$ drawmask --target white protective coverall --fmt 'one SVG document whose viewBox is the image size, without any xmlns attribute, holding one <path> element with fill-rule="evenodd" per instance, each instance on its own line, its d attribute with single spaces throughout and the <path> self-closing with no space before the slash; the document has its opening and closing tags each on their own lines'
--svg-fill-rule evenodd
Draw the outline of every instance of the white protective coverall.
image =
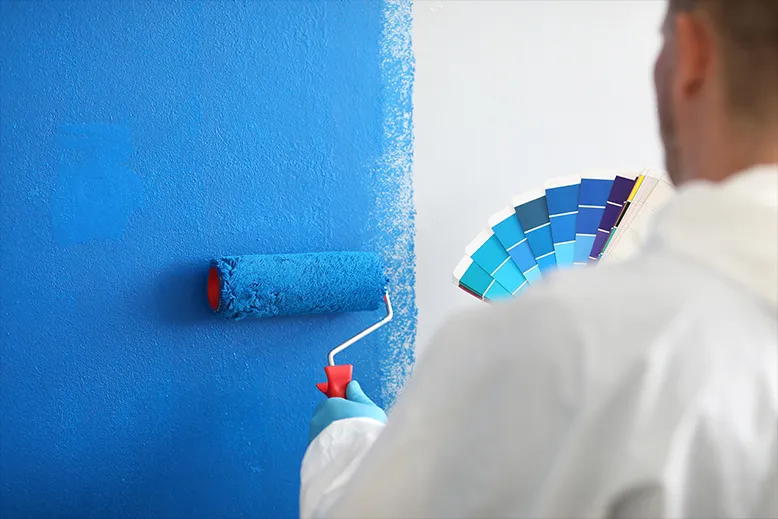
<svg viewBox="0 0 778 519">
<path fill-rule="evenodd" d="M 656 219 L 654 232 L 640 256 L 624 263 L 562 273 L 511 302 L 459 316 L 441 329 L 426 351 L 385 426 L 367 418 L 334 421 L 310 444 L 302 464 L 301 515 L 362 518 L 523 517 L 777 517 L 778 509 L 778 164 L 751 168 L 721 184 L 695 183 L 682 188 Z"/>
</svg>

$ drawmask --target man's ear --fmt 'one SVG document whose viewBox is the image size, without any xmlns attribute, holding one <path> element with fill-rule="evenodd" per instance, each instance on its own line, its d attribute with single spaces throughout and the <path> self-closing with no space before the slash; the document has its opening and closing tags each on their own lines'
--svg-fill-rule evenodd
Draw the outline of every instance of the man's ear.
<svg viewBox="0 0 778 519">
<path fill-rule="evenodd" d="M 706 81 L 711 81 L 713 50 L 714 43 L 711 20 L 705 13 L 700 11 L 679 13 L 674 16 L 675 68 L 673 90 L 674 95 L 678 101 L 687 101 L 697 95 L 702 89 Z"/>
</svg>

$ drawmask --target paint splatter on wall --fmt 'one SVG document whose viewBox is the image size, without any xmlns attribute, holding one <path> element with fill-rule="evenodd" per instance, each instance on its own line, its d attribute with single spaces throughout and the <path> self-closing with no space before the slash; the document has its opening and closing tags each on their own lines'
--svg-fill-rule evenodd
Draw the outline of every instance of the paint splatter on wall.
<svg viewBox="0 0 778 519">
<path fill-rule="evenodd" d="M 223 254 L 299 252 L 334 250 L 378 250 L 387 261 L 398 318 L 388 329 L 343 353 L 367 391 L 389 405 L 410 369 L 415 325 L 412 192 L 410 180 L 412 56 L 410 46 L 410 2 L 151 2 L 1 2 L 0 8 L 0 224 L 0 516 L 74 516 L 289 517 L 297 515 L 298 468 L 306 444 L 308 418 L 321 397 L 316 390 L 329 349 L 376 319 L 377 313 L 235 322 L 216 321 L 207 308 L 203 286 L 209 259 Z"/>
</svg>

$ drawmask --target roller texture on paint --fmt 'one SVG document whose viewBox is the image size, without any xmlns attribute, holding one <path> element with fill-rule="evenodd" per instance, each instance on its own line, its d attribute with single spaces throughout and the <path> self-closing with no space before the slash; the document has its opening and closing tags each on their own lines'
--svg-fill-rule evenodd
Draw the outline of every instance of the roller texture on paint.
<svg viewBox="0 0 778 519">
<path fill-rule="evenodd" d="M 258 318 L 283 315 L 316 314 L 376 310 L 381 306 L 387 283 L 382 262 L 376 254 L 356 252 L 230 256 L 214 260 L 211 265 L 218 272 L 220 283 L 219 290 L 220 299 L 217 312 L 224 317 L 238 320 L 250 317 Z"/>
<path fill-rule="evenodd" d="M 309 421 L 322 396 L 316 388 L 328 351 L 381 316 L 380 311 L 232 321 L 215 316 L 203 294 L 210 260 L 221 255 L 352 250 L 377 252 L 384 261 L 397 311 L 393 325 L 337 358 L 358 367 L 359 384 L 381 407 L 389 407 L 411 368 L 415 330 L 414 215 L 411 178 L 413 65 L 410 2 L 207 1 L 133 2 L 103 0 L 23 2 L 0 0 L 0 269 L 4 273 L 0 297 L 0 518 L 212 518 L 298 518 L 299 468 L 308 441 Z"/>
</svg>

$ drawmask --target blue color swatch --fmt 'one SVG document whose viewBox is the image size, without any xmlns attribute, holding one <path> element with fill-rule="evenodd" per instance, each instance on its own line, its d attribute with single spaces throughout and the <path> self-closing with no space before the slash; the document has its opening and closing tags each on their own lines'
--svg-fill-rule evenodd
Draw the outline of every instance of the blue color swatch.
<svg viewBox="0 0 778 519">
<path fill-rule="evenodd" d="M 578 211 L 579 183 L 570 184 L 546 189 L 546 198 L 557 264 L 560 267 L 572 266 L 574 262 L 574 252 L 576 236 L 576 223 Z"/>
<path fill-rule="evenodd" d="M 496 236 L 492 233 L 476 250 L 470 253 L 470 257 L 483 268 L 501 285 L 509 292 L 514 295 L 526 286 L 526 279 L 517 265 L 512 260 Z"/>
<path fill-rule="evenodd" d="M 533 254 L 514 209 L 502 215 L 499 214 L 492 218 L 495 220 L 491 222 L 491 227 L 493 232 L 527 280 L 531 284 L 538 281 L 543 277 Z"/>
<path fill-rule="evenodd" d="M 458 279 L 458 283 L 470 291 L 488 301 L 497 301 L 512 298 L 511 292 L 506 289 L 491 276 L 488 272 L 475 262 L 471 261 L 464 272 Z"/>
<path fill-rule="evenodd" d="M 578 214 L 576 222 L 576 239 L 574 255 L 575 264 L 588 264 L 590 251 L 591 252 L 613 182 L 613 179 L 604 179 L 582 178 L 579 193 Z"/>
<path fill-rule="evenodd" d="M 524 231 L 530 246 L 541 272 L 547 271 L 556 268 L 556 260 L 554 247 L 545 195 L 520 204 L 515 207 L 518 219 Z"/>
</svg>

